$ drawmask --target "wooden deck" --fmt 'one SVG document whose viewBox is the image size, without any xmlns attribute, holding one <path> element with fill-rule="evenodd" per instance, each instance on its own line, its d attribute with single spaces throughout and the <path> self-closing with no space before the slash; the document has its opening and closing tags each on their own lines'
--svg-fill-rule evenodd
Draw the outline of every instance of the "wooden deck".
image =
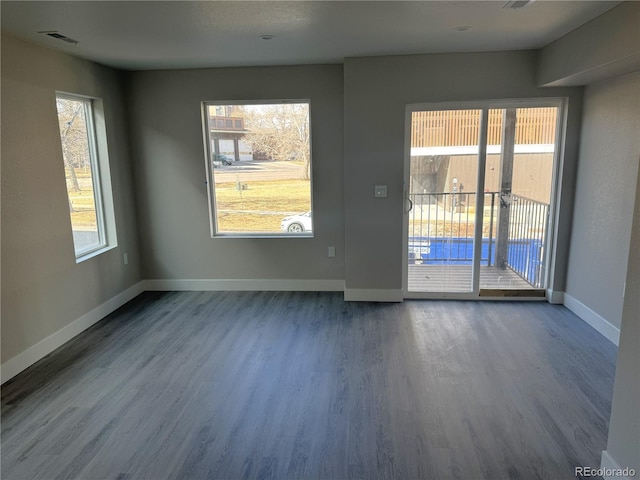
<svg viewBox="0 0 640 480">
<path fill-rule="evenodd" d="M 409 265 L 408 288 L 409 292 L 472 292 L 472 267 L 468 265 L 432 265 L 419 264 L 417 265 Z M 521 277 L 510 269 L 503 270 L 496 267 L 481 267 L 480 274 L 480 287 L 484 289 L 529 290 L 535 289 Z"/>
</svg>

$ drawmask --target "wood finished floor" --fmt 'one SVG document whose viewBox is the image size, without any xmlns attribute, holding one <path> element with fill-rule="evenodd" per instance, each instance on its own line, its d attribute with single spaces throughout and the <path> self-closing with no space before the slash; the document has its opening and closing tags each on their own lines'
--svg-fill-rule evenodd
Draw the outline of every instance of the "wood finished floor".
<svg viewBox="0 0 640 480">
<path fill-rule="evenodd" d="M 574 466 L 598 467 L 608 430 L 616 348 L 565 308 L 542 303 L 407 301 L 401 304 L 345 303 L 339 293 L 237 292 L 145 293 L 3 386 L 2 391 L 2 479 L 177 479 L 304 478 L 499 479 L 574 479 Z"/>
</svg>

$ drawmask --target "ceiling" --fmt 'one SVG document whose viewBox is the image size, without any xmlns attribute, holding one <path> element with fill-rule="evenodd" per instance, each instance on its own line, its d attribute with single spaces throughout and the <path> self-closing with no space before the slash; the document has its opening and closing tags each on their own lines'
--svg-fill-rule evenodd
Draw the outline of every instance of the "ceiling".
<svg viewBox="0 0 640 480">
<path fill-rule="evenodd" d="M 0 2 L 2 30 L 65 52 L 117 68 L 133 70 L 152 69 L 338 63 L 346 57 L 427 53 L 510 50 L 540 48 L 621 3 L 610 1 L 536 1 L 520 9 L 502 8 L 507 1 L 235 1 L 88 1 Z M 42 35 L 39 31 L 57 31 L 77 41 L 77 46 Z M 471 26 L 469 31 L 455 31 L 459 26 Z M 272 40 L 262 40 L 260 35 L 276 35 Z"/>
</svg>

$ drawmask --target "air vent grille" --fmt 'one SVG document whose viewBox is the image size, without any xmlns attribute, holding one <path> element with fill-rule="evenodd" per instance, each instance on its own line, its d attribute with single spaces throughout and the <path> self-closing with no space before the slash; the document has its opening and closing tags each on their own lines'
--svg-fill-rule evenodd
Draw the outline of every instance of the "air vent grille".
<svg viewBox="0 0 640 480">
<path fill-rule="evenodd" d="M 75 40 L 64 35 L 57 31 L 41 31 L 37 33 L 39 33 L 50 37 L 56 39 L 72 44 L 78 44 L 78 41 Z"/>
<path fill-rule="evenodd" d="M 508 9 L 519 9 L 524 7 L 531 3 L 535 0 L 514 0 L 507 2 L 503 7 L 503 8 Z"/>
</svg>

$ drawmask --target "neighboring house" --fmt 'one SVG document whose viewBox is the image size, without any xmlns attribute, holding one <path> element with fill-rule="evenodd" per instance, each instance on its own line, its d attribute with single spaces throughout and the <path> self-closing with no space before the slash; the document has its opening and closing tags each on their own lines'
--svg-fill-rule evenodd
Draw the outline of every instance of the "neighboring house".
<svg viewBox="0 0 640 480">
<path fill-rule="evenodd" d="M 217 110 L 215 115 L 210 115 L 210 128 L 212 143 L 211 147 L 212 151 L 218 154 L 226 155 L 236 161 L 254 159 L 252 144 L 243 140 L 247 132 L 244 118 L 236 117 L 230 112 L 230 116 L 217 115 Z M 218 106 L 215 108 L 229 108 L 229 106 Z"/>
</svg>

